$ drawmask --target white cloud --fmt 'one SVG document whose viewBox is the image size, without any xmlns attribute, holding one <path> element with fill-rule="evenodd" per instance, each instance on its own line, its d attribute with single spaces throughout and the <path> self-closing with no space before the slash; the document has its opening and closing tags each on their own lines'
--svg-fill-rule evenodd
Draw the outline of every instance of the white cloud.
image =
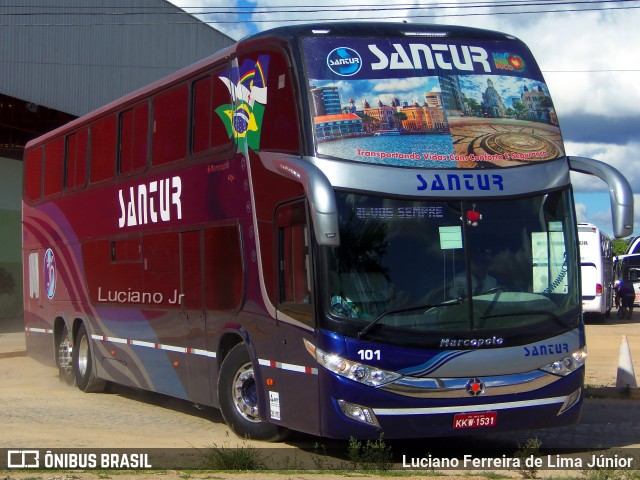
<svg viewBox="0 0 640 480">
<path fill-rule="evenodd" d="M 640 142 L 631 142 L 625 145 L 577 143 L 566 142 L 565 147 L 566 151 L 569 156 L 581 156 L 591 158 L 602 161 L 612 166 L 621 172 L 626 178 L 632 187 L 640 185 Z M 572 182 L 576 190 L 580 192 L 591 191 L 608 191 L 607 187 L 605 183 L 598 179 L 588 175 L 571 173 Z"/>
<path fill-rule="evenodd" d="M 584 222 L 590 223 L 588 219 L 589 219 L 588 214 L 588 208 L 586 204 L 580 203 L 576 203 L 575 205 L 577 222 L 578 221 L 579 222 L 586 223 Z"/>
<path fill-rule="evenodd" d="M 228 7 L 254 5 L 256 9 L 270 7 L 270 14 L 258 13 L 250 16 L 228 15 L 209 15 L 206 20 L 237 20 L 236 24 L 218 24 L 214 26 L 235 38 L 244 37 L 253 27 L 261 30 L 289 24 L 297 24 L 293 20 L 301 19 L 317 23 L 333 20 L 367 20 L 373 17 L 385 20 L 461 25 L 492 29 L 511 34 L 526 42 L 543 70 L 560 117 L 580 113 L 626 116 L 640 114 L 640 89 L 636 87 L 640 81 L 637 47 L 640 43 L 640 9 L 605 10 L 586 12 L 574 12 L 509 15 L 501 14 L 515 9 L 424 8 L 417 10 L 406 10 L 407 3 L 398 1 L 380 3 L 373 7 L 358 7 L 357 3 L 345 3 L 341 1 L 324 1 L 318 12 L 318 4 L 309 0 L 301 0 L 293 7 L 273 8 L 279 6 L 272 0 L 258 0 L 250 3 L 238 2 Z M 213 0 L 172 0 L 176 4 L 184 7 L 205 6 L 220 6 Z M 545 6 L 525 7 L 520 10 L 545 10 Z M 459 16 L 429 18 L 424 15 L 441 15 L 446 14 Z M 494 12 L 494 15 L 478 16 L 464 14 Z M 380 8 L 393 8 L 394 3 L 400 7 L 392 10 L 375 11 Z M 247 22 L 259 20 L 268 22 L 251 25 Z M 314 11 L 304 14 L 304 8 Z M 572 4 L 569 9 L 579 7 Z M 593 4 L 599 7 L 604 4 Z"/>
<path fill-rule="evenodd" d="M 585 203 L 576 203 L 576 213 L 578 222 L 583 222 L 595 224 L 602 230 L 612 236 L 613 229 L 612 225 L 611 212 L 608 201 L 597 207 L 590 207 Z M 640 199 L 640 194 L 634 194 L 634 234 L 635 236 L 640 229 Z"/>
</svg>

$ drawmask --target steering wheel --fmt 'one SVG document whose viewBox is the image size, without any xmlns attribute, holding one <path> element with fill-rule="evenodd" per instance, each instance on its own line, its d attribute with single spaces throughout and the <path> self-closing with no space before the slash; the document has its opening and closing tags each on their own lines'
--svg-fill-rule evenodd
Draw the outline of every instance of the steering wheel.
<svg viewBox="0 0 640 480">
<path fill-rule="evenodd" d="M 349 318 L 360 318 L 359 312 L 357 308 L 352 301 L 345 297 L 340 296 L 336 295 L 331 297 L 331 301 L 330 304 L 332 312 L 341 316 Z"/>
</svg>

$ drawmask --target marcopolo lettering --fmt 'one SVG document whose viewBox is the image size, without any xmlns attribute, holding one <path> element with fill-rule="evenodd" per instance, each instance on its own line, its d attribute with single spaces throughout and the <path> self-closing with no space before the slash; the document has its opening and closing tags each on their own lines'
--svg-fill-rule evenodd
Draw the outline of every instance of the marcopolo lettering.
<svg viewBox="0 0 640 480">
<path fill-rule="evenodd" d="M 157 223 L 170 221 L 175 218 L 182 219 L 182 207 L 181 202 L 182 184 L 180 176 L 152 181 L 147 184 L 142 184 L 124 189 L 119 189 L 118 193 L 120 209 L 120 215 L 118 224 L 119 228 Z"/>
<path fill-rule="evenodd" d="M 433 70 L 437 67 L 444 70 L 474 71 L 476 63 L 486 73 L 492 73 L 487 51 L 483 48 L 475 46 L 465 46 L 441 44 L 408 44 L 408 50 L 401 44 L 393 44 L 395 52 L 391 53 L 390 57 L 374 44 L 368 45 L 369 50 L 377 57 L 378 61 L 371 64 L 372 70 L 380 70 L 389 69 L 394 70 L 411 69 L 415 70 L 425 68 Z"/>
<path fill-rule="evenodd" d="M 504 343 L 504 339 L 499 337 L 494 336 L 490 338 L 459 339 L 442 338 L 440 344 L 440 348 L 455 347 L 476 347 L 495 346 L 499 346 Z"/>
<path fill-rule="evenodd" d="M 458 191 L 463 190 L 470 191 L 479 190 L 483 191 L 498 190 L 504 190 L 503 179 L 502 175 L 494 174 L 449 174 L 445 175 L 437 174 L 433 174 L 426 179 L 418 173 L 417 178 L 420 183 L 416 189 L 420 191 L 426 190 L 439 191 Z"/>
</svg>

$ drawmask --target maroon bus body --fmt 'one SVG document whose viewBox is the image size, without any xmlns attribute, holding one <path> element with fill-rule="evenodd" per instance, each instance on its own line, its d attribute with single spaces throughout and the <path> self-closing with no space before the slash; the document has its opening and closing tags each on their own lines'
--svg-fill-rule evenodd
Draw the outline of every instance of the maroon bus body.
<svg viewBox="0 0 640 480">
<path fill-rule="evenodd" d="M 305 197 L 302 185 L 265 169 L 256 153 L 236 145 L 215 113 L 218 104 L 231 103 L 229 92 L 218 78 L 233 68 L 227 59 L 236 53 L 231 48 L 143 89 L 28 144 L 25 156 L 25 192 L 23 204 L 23 250 L 25 293 L 25 321 L 29 354 L 46 363 L 54 362 L 72 382 L 73 342 L 83 324 L 93 344 L 89 359 L 96 377 L 213 406 L 219 405 L 216 383 L 222 361 L 233 347 L 244 342 L 253 362 L 272 364 L 268 383 L 293 389 L 309 410 L 291 415 L 289 426 L 318 433 L 318 392 L 317 367 L 301 341 L 283 347 L 288 328 L 278 327 L 274 317 L 276 291 L 274 213 L 278 204 Z M 269 56 L 270 81 L 281 82 L 268 99 L 281 107 L 265 113 L 263 131 L 277 125 L 277 135 L 263 135 L 262 148 L 300 156 L 296 92 L 288 68 L 290 60 L 279 47 L 261 42 L 261 50 L 250 51 L 237 60 L 255 62 L 261 54 Z M 297 362 L 296 370 L 281 368 L 284 347 L 290 364 Z M 295 335 L 311 339 L 312 327 L 296 329 Z M 268 412 L 267 400 L 259 393 L 259 410 Z M 255 383 L 266 384 L 259 370 L 255 370 Z"/>
</svg>

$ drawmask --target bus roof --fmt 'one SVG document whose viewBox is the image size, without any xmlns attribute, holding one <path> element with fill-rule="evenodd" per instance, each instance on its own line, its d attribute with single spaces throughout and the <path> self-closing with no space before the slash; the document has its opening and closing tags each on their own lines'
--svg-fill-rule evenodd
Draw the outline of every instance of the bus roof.
<svg viewBox="0 0 640 480">
<path fill-rule="evenodd" d="M 417 24 L 382 22 L 336 22 L 277 27 L 242 39 L 236 43 L 174 73 L 111 102 L 86 115 L 28 142 L 25 148 L 27 150 L 50 140 L 65 132 L 73 130 L 107 114 L 114 112 L 174 83 L 179 83 L 182 79 L 206 70 L 216 61 L 230 57 L 238 50 L 263 45 L 266 39 L 278 40 L 291 43 L 294 47 L 298 38 L 313 36 L 368 36 L 432 38 L 454 39 L 469 38 L 498 41 L 519 41 L 516 37 L 500 32 L 469 27 L 428 24 Z"/>
<path fill-rule="evenodd" d="M 625 255 L 620 255 L 616 257 L 616 260 L 623 263 L 625 265 L 629 267 L 640 268 L 640 254 L 627 254 Z"/>
<path fill-rule="evenodd" d="M 331 23 L 305 24 L 301 25 L 279 27 L 265 31 L 243 39 L 239 43 L 241 44 L 263 39 L 265 37 L 278 37 L 290 40 L 301 37 L 329 35 L 334 36 L 369 36 L 374 35 L 388 37 L 398 36 L 405 37 L 444 38 L 450 39 L 470 37 L 481 40 L 518 40 L 515 36 L 496 31 L 469 27 L 435 24 L 422 24 L 387 22 L 333 22 Z"/>
</svg>

